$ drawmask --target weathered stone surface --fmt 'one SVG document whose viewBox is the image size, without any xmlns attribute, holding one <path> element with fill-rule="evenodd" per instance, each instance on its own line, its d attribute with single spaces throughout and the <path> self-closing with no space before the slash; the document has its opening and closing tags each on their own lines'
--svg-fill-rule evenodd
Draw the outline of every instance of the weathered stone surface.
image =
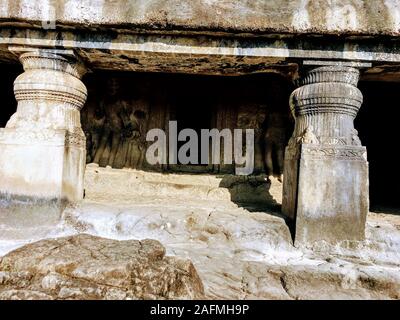
<svg viewBox="0 0 400 320">
<path fill-rule="evenodd" d="M 85 29 L 80 31 L 74 28 L 66 30 L 43 30 L 35 28 L 18 28 L 11 26 L 0 29 L 0 61 L 15 62 L 17 58 L 8 51 L 9 45 L 48 47 L 62 47 L 66 49 L 74 49 L 83 58 L 90 69 L 118 70 L 145 72 L 164 72 L 223 75 L 237 75 L 264 72 L 277 72 L 290 78 L 296 76 L 297 64 L 304 59 L 331 59 L 376 62 L 373 68 L 366 71 L 368 80 L 383 80 L 388 74 L 392 80 L 399 79 L 400 47 L 395 39 L 389 42 L 383 37 L 372 37 L 365 41 L 364 37 L 326 39 L 312 36 L 303 37 L 275 35 L 263 37 L 246 37 L 242 35 L 237 37 L 215 36 L 193 36 L 182 33 L 173 34 L 133 34 L 126 30 L 119 30 L 115 32 Z"/>
<path fill-rule="evenodd" d="M 117 241 L 83 234 L 76 236 L 46 240 L 27 245 L 8 254 L 0 259 L 0 299 L 189 299 L 202 298 L 204 293 L 202 283 L 192 263 L 188 260 L 165 256 L 165 249 L 160 243 L 154 240 L 134 241 Z"/>
<path fill-rule="evenodd" d="M 8 52 L 8 45 L 48 47 L 62 47 L 66 49 L 75 49 L 91 69 L 208 74 L 224 74 L 235 75 L 262 72 L 278 72 L 291 76 L 295 75 L 297 59 L 333 59 L 380 62 L 367 71 L 367 79 L 399 79 L 399 46 L 396 37 L 400 31 L 399 4 L 394 0 L 367 1 L 351 0 L 242 1 L 238 0 L 209 1 L 201 0 L 188 2 L 177 0 L 159 1 L 155 0 L 117 1 L 106 0 L 83 2 L 76 0 L 60 0 L 12 1 L 0 2 L 0 61 L 15 61 L 15 57 Z M 328 38 L 315 37 L 314 34 L 335 35 Z M 304 33 L 304 38 L 295 36 Z M 392 36 L 392 41 L 385 40 Z M 379 36 L 365 38 L 372 35 Z"/>
<path fill-rule="evenodd" d="M 137 170 L 102 168 L 95 164 L 88 164 L 85 173 L 85 199 L 101 199 L 105 200 L 111 196 L 114 200 L 117 199 L 122 203 L 136 198 L 138 202 L 141 198 L 154 199 L 162 197 L 173 199 L 178 195 L 187 199 L 210 200 L 231 200 L 235 202 L 252 203 L 269 207 L 276 205 L 281 199 L 281 189 L 271 188 L 271 183 L 265 174 L 254 176 L 235 176 L 231 174 L 226 174 L 220 177 L 213 175 L 199 175 L 177 174 L 171 173 L 167 174 L 155 172 L 146 172 Z"/>
<path fill-rule="evenodd" d="M 195 201 L 180 195 L 180 200 L 154 199 L 150 202 L 142 198 L 140 202 L 119 204 L 111 204 L 107 201 L 86 201 L 81 205 L 64 212 L 65 227 L 73 226 L 76 231 L 103 234 L 113 238 L 125 238 L 136 234 L 157 239 L 164 244 L 170 254 L 191 259 L 204 283 L 206 298 L 214 299 L 398 299 L 400 295 L 400 257 L 398 249 L 400 245 L 399 217 L 395 215 L 379 214 L 370 214 L 367 229 L 367 240 L 363 242 L 343 242 L 333 247 L 323 241 L 311 248 L 293 248 L 289 231 L 282 218 L 264 212 L 250 211 L 236 207 L 228 201 Z"/>
<path fill-rule="evenodd" d="M 105 180 L 109 179 L 108 196 L 106 187 L 101 193 L 88 192 L 88 197 L 82 202 L 66 209 L 60 221 L 46 226 L 44 222 L 49 215 L 41 210 L 34 216 L 29 211 L 26 219 L 18 219 L 12 212 L 7 215 L 0 206 L 0 256 L 35 239 L 52 238 L 83 233 L 114 239 L 156 239 L 164 245 L 168 255 L 191 260 L 203 282 L 206 299 L 397 299 L 400 294 L 400 221 L 399 210 L 368 214 L 365 241 L 343 241 L 333 246 L 322 241 L 310 247 L 293 247 L 289 230 L 283 218 L 265 206 L 237 206 L 227 198 L 211 196 L 207 198 L 200 194 L 196 199 L 188 197 L 185 188 L 171 190 L 170 197 L 162 185 L 154 185 L 152 197 L 139 196 L 135 197 L 111 193 L 127 180 L 124 170 L 111 170 L 114 175 L 121 174 L 119 179 L 100 169 L 98 175 L 103 175 Z M 269 192 L 278 200 L 282 193 L 282 184 L 274 178 Z M 153 174 L 147 173 L 135 180 L 147 179 L 156 180 Z M 181 175 L 181 182 L 188 181 L 194 175 Z M 205 185 L 207 176 L 194 176 Z M 44 292 L 32 288 L 28 293 Z M 24 280 L 24 272 L 18 278 L 14 273 L 13 277 Z M 26 294 L 27 290 L 18 293 Z M 170 179 L 176 179 L 174 174 Z"/>
<path fill-rule="evenodd" d="M 112 26 L 119 25 L 129 29 L 166 30 L 186 30 L 223 32 L 272 33 L 299 33 L 368 34 L 399 34 L 400 24 L 398 1 L 393 0 L 360 1 L 356 0 L 336 0 L 332 1 L 322 0 L 280 0 L 268 1 L 260 0 L 254 1 L 232 0 L 198 0 L 194 1 L 170 0 L 166 1 L 154 0 L 117 1 L 103 0 L 96 1 L 62 0 L 53 1 L 43 0 L 28 1 L 24 0 L 7 0 L 0 3 L 0 19 L 6 22 L 15 21 L 35 22 L 39 23 L 43 20 L 57 20 L 58 25 L 91 26 Z"/>
</svg>

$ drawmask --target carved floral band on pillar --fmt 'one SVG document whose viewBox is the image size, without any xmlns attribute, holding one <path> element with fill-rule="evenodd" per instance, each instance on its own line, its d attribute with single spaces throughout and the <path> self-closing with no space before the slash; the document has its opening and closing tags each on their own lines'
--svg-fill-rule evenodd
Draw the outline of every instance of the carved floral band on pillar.
<svg viewBox="0 0 400 320">
<path fill-rule="evenodd" d="M 0 129 L 0 196 L 10 198 L 54 200 L 59 201 L 75 201 L 83 198 L 83 184 L 86 154 L 86 145 L 85 136 L 81 127 L 80 112 L 86 100 L 88 90 L 80 79 L 86 70 L 72 50 L 60 50 L 12 47 L 8 49 L 18 55 L 25 72 L 16 78 L 14 85 L 14 93 L 18 103 L 16 112 L 10 119 L 5 128 Z"/>
<path fill-rule="evenodd" d="M 361 106 L 363 99 L 362 94 L 356 86 L 359 78 L 359 70 L 351 66 L 335 64 L 314 67 L 307 70 L 300 81 L 300 87 L 293 92 L 290 98 L 290 107 L 295 120 L 294 131 L 286 149 L 285 160 L 282 212 L 293 222 L 295 243 L 308 243 L 321 240 L 332 242 L 343 240 L 360 240 L 364 238 L 365 221 L 369 206 L 368 183 L 368 166 L 366 154 L 366 148 L 362 146 L 354 125 L 354 120 Z"/>
</svg>

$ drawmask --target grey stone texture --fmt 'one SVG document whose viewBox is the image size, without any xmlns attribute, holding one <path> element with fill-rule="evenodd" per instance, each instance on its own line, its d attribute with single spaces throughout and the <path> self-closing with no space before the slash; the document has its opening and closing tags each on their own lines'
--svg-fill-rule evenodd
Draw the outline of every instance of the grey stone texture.
<svg viewBox="0 0 400 320">
<path fill-rule="evenodd" d="M 233 0 L 197 0 L 193 1 L 171 0 L 112 0 L 85 1 L 77 0 L 3 0 L 0 5 L 0 19 L 7 22 L 23 20 L 33 24 L 40 24 L 44 20 L 56 20 L 58 25 L 70 26 L 99 27 L 108 27 L 121 26 L 128 30 L 168 30 L 184 32 L 195 31 L 245 33 L 249 34 L 276 33 L 362 34 L 399 35 L 400 20 L 398 15 L 399 5 L 396 0 L 379 0 L 369 1 L 347 0 L 257 0 L 253 1 Z"/>
</svg>

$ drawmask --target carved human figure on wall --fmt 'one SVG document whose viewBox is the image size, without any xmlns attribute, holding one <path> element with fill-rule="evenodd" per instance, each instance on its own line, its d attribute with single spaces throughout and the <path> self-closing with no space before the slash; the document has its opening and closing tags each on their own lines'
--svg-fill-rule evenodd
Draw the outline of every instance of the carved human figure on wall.
<svg viewBox="0 0 400 320">
<path fill-rule="evenodd" d="M 143 161 L 145 148 L 145 142 L 143 128 L 143 122 L 145 118 L 145 113 L 138 110 L 131 113 L 130 118 L 131 125 L 131 129 L 129 133 L 126 137 L 127 147 L 128 145 L 126 158 L 125 167 L 130 168 L 136 168 L 140 167 Z"/>
<path fill-rule="evenodd" d="M 87 146 L 87 163 L 94 162 L 95 157 L 97 151 L 99 147 L 100 141 L 103 135 L 105 120 L 105 116 L 104 107 L 100 102 L 99 104 L 91 108 L 90 107 L 84 108 L 82 114 L 81 118 L 82 122 L 82 127 L 85 133 Z"/>
<path fill-rule="evenodd" d="M 253 173 L 258 174 L 264 171 L 263 156 L 262 148 L 263 144 L 263 140 L 264 130 L 263 124 L 265 121 L 266 111 L 265 106 L 257 104 L 253 104 L 249 105 L 244 105 L 239 108 L 238 115 L 238 120 L 237 122 L 238 128 L 245 129 L 253 129 L 254 131 L 254 169 Z M 244 145 L 245 145 L 244 139 L 243 141 Z"/>
<path fill-rule="evenodd" d="M 109 152 L 108 147 L 108 141 L 110 134 L 109 125 L 107 120 L 105 120 L 101 132 L 100 139 L 99 137 L 97 148 L 92 148 L 95 150 L 94 153 L 93 162 L 98 164 L 104 167 L 107 166 L 108 162 L 108 156 Z M 100 102 L 101 106 L 104 102 Z"/>
<path fill-rule="evenodd" d="M 281 183 L 283 179 L 282 177 L 284 162 L 284 153 L 286 145 L 286 138 L 288 126 L 288 119 L 284 113 L 275 111 L 267 115 L 266 125 L 266 129 L 264 139 L 265 144 L 264 151 L 264 157 L 266 172 L 269 178 L 275 175 Z"/>
<path fill-rule="evenodd" d="M 87 111 L 82 113 L 82 121 L 87 140 L 87 163 L 93 162 L 98 164 L 102 167 L 110 166 L 117 169 L 128 168 L 136 168 L 140 167 L 143 161 L 145 148 L 145 135 L 143 131 L 145 130 L 146 112 L 141 110 L 143 106 L 138 107 L 135 103 L 131 103 L 121 94 L 116 95 L 119 88 L 116 79 L 112 79 L 107 82 L 109 90 L 106 97 L 102 99 L 94 106 L 88 106 Z"/>
<path fill-rule="evenodd" d="M 115 165 L 119 167 L 123 167 L 123 161 L 118 153 L 124 128 L 129 121 L 129 117 L 126 108 L 126 102 L 121 99 L 118 99 L 117 92 L 118 94 L 118 82 L 113 78 L 107 82 L 109 91 L 107 96 L 104 100 L 100 101 L 101 109 L 104 110 L 105 118 L 102 134 L 97 147 L 93 161 L 103 167 L 109 165 L 113 167 Z"/>
</svg>

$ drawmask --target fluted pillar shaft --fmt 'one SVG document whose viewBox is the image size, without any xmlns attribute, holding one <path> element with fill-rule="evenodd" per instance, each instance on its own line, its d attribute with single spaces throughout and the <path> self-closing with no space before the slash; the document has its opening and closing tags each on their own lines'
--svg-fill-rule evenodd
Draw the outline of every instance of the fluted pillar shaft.
<svg viewBox="0 0 400 320">
<path fill-rule="evenodd" d="M 368 166 L 365 147 L 362 146 L 353 122 L 362 103 L 362 94 L 356 86 L 359 78 L 359 71 L 351 67 L 338 65 L 314 67 L 308 70 L 300 80 L 300 87 L 293 92 L 290 98 L 290 106 L 296 121 L 294 131 L 286 150 L 285 161 L 283 203 L 282 212 L 293 222 L 295 243 L 309 243 L 322 240 L 333 242 L 344 240 L 364 240 L 365 221 L 369 206 L 368 183 Z"/>
<path fill-rule="evenodd" d="M 16 113 L 11 117 L 4 129 L 0 129 L 0 191 L 1 197 L 38 200 L 75 201 L 83 198 L 83 181 L 86 153 L 85 147 L 86 141 L 80 124 L 80 111 L 86 100 L 87 93 L 86 88 L 80 79 L 85 70 L 71 51 L 31 49 L 20 49 L 15 51 L 24 67 L 24 72 L 14 82 L 14 92 L 18 104 Z"/>
</svg>

